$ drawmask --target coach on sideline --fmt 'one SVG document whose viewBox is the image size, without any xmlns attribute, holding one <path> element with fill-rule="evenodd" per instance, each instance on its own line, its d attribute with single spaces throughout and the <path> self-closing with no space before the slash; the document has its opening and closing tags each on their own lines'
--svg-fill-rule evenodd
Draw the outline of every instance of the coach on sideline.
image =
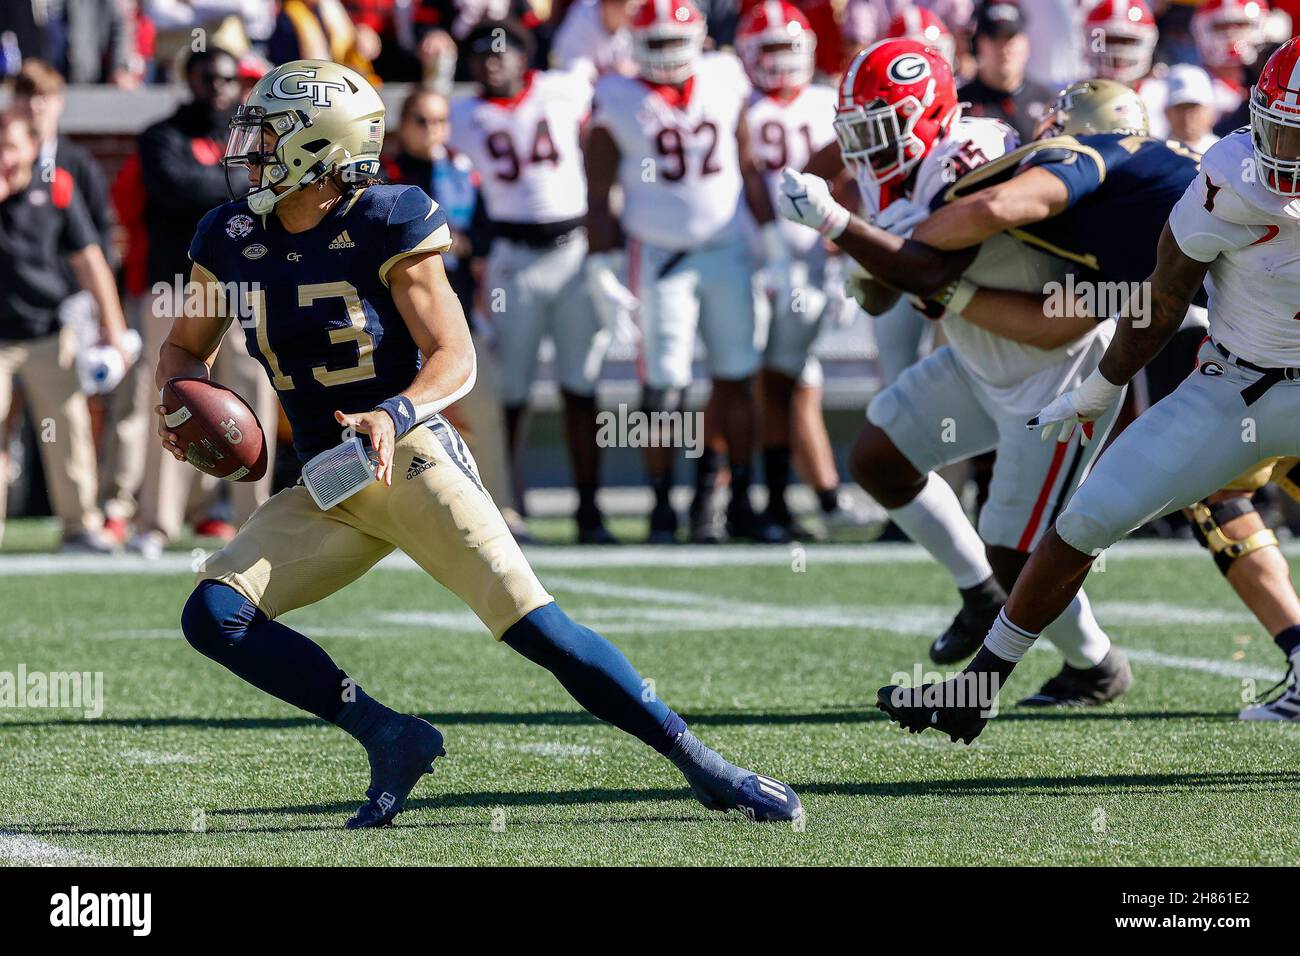
<svg viewBox="0 0 1300 956">
<path fill-rule="evenodd" d="M 83 199 L 67 177 L 56 176 L 53 169 L 38 171 L 39 138 L 29 119 L 12 112 L 0 114 L 0 423 L 9 416 L 15 377 L 21 382 L 36 430 L 53 507 L 62 523 L 63 551 L 104 553 L 112 549 L 102 533 L 102 516 L 96 505 L 96 465 L 88 406 L 75 370 L 75 340 L 60 329 L 59 307 L 75 290 L 60 262 L 66 256 L 76 281 L 95 298 L 104 340 L 120 352 L 129 367 L 132 357 L 123 340 L 125 325 L 116 287 Z M 4 513 L 7 476 L 0 480 L 0 516 Z"/>
</svg>

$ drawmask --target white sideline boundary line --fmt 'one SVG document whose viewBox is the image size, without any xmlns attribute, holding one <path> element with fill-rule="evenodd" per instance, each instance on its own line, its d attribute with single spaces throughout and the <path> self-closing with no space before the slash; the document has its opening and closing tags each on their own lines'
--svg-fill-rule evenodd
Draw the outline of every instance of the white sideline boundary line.
<svg viewBox="0 0 1300 956">
<path fill-rule="evenodd" d="M 631 568 L 677 568 L 789 566 L 797 554 L 810 568 L 819 565 L 884 565 L 930 563 L 933 559 L 920 547 L 912 544 L 876 543 L 858 545 L 624 546 L 610 547 L 544 546 L 525 549 L 531 564 L 539 570 Z M 133 555 L 107 556 L 40 554 L 0 554 L 0 577 L 25 575 L 78 574 L 193 574 L 194 557 L 188 553 L 174 552 L 152 561 Z M 1193 542 L 1169 541 L 1124 541 L 1107 550 L 1108 561 L 1130 558 L 1195 559 L 1208 560 L 1205 550 Z M 400 553 L 385 558 L 376 567 L 381 570 L 420 571 L 415 563 Z M 1289 556 L 1300 556 L 1300 541 L 1285 542 L 1282 551 Z"/>
</svg>

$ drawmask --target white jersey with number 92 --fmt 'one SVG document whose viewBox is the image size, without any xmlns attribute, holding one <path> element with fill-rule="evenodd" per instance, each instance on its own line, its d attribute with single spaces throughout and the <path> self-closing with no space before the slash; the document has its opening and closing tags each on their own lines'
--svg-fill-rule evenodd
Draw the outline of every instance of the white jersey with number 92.
<svg viewBox="0 0 1300 956">
<path fill-rule="evenodd" d="M 596 85 L 592 124 L 606 128 L 620 151 L 619 181 L 623 194 L 622 226 L 629 235 L 643 243 L 676 250 L 690 249 L 725 237 L 728 229 L 733 228 L 742 186 L 736 139 L 737 124 L 750 88 L 738 59 L 727 53 L 709 53 L 702 56 L 694 76 L 681 91 L 658 88 L 640 79 L 608 73 Z"/>
</svg>

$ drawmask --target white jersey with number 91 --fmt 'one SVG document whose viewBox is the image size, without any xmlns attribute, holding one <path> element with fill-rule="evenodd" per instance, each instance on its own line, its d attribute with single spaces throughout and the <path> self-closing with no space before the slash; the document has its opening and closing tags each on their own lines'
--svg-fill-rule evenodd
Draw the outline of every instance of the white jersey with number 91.
<svg viewBox="0 0 1300 956">
<path fill-rule="evenodd" d="M 728 237 L 728 230 L 737 228 L 735 218 L 742 187 L 736 139 L 737 124 L 750 88 L 739 61 L 731 54 L 711 53 L 702 56 L 696 72 L 682 89 L 656 87 L 640 79 L 613 74 L 602 76 L 596 85 L 592 124 L 606 128 L 620 151 L 619 179 L 624 203 L 622 222 L 625 232 L 642 243 L 675 250 L 689 249 Z"/>
<path fill-rule="evenodd" d="M 833 88 L 814 84 L 805 87 L 788 101 L 757 90 L 752 94 L 746 116 L 754 155 L 763 172 L 775 208 L 784 167 L 803 170 L 813 155 L 833 140 L 837 95 Z M 795 222 L 778 217 L 781 232 L 791 249 L 803 253 L 810 249 L 821 239 L 817 233 Z"/>
</svg>

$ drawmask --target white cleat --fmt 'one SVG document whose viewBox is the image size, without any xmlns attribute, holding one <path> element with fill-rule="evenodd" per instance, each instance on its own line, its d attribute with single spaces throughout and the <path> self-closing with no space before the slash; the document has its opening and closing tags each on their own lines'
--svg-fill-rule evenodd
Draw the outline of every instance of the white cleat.
<svg viewBox="0 0 1300 956">
<path fill-rule="evenodd" d="M 1285 689 L 1278 697 L 1259 701 L 1244 709 L 1238 715 L 1241 721 L 1280 721 L 1293 722 L 1300 721 L 1300 685 L 1290 680 L 1292 675 L 1289 669 L 1287 676 L 1275 689 L 1279 689 L 1285 684 Z"/>
</svg>

